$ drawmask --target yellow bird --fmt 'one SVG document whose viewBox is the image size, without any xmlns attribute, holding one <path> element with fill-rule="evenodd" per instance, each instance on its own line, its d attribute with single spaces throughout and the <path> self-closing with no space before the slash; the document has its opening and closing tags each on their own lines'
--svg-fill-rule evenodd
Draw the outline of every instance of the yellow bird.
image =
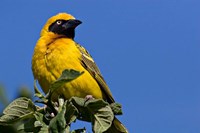
<svg viewBox="0 0 200 133">
<path fill-rule="evenodd" d="M 75 33 L 75 29 L 78 25 L 82 23 L 82 22 L 76 19 L 72 15 L 65 13 L 59 13 L 48 20 L 41 31 L 40 37 L 35 47 L 32 59 L 32 69 L 34 77 L 39 83 L 44 92 L 47 93 L 51 83 L 53 82 L 61 76 L 63 70 L 68 69 L 73 69 L 79 71 L 84 71 L 84 74 L 79 77 L 71 82 L 67 83 L 55 93 L 53 95 L 53 100 L 57 99 L 59 95 L 63 95 L 66 100 L 74 96 L 84 98 L 88 95 L 92 95 L 95 99 L 103 99 L 110 103 L 115 102 L 110 90 L 102 76 L 97 66 L 92 58 L 88 52 L 82 46 L 78 44 L 74 41 Z M 126 129 L 116 117 L 113 121 L 112 127 L 107 132 L 120 133 L 128 132 Z"/>
</svg>

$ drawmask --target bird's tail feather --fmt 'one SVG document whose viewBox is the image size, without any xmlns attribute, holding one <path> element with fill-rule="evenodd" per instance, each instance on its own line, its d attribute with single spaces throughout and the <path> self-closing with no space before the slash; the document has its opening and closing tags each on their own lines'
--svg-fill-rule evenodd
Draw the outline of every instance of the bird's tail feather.
<svg viewBox="0 0 200 133">
<path fill-rule="evenodd" d="M 115 117 L 111 126 L 105 133 L 128 133 L 128 131 L 122 123 Z"/>
</svg>

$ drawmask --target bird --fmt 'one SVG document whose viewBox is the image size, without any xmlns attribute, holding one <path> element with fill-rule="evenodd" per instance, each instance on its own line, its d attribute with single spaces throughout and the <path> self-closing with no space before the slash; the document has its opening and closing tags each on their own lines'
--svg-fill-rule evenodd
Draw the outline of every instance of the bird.
<svg viewBox="0 0 200 133">
<path fill-rule="evenodd" d="M 102 99 L 110 103 L 114 103 L 115 101 L 110 90 L 103 77 L 100 71 L 89 52 L 82 46 L 74 41 L 75 35 L 75 31 L 76 27 L 82 23 L 82 22 L 70 14 L 66 13 L 58 13 L 47 20 L 46 24 L 44 26 L 41 31 L 40 36 L 35 46 L 32 58 L 32 69 L 33 75 L 35 80 L 37 80 L 42 89 L 47 94 L 51 84 L 60 77 L 64 69 L 73 69 L 84 73 L 76 79 L 66 84 L 59 89 L 53 94 L 52 99 L 56 100 L 60 94 L 67 100 L 74 96 L 84 98 L 89 95 L 96 99 Z M 111 127 L 107 132 L 120 133 L 124 133 L 128 132 L 121 122 L 115 117 L 113 123 Z"/>
</svg>

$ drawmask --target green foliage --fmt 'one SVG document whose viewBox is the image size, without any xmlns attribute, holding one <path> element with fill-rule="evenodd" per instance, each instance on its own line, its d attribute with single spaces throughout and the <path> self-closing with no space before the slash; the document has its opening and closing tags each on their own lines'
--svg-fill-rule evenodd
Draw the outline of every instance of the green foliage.
<svg viewBox="0 0 200 133">
<path fill-rule="evenodd" d="M 81 72 L 71 69 L 69 70 L 64 70 L 62 73 L 61 77 L 56 80 L 52 85 L 51 83 L 50 90 L 51 94 L 53 94 L 53 92 L 57 89 L 58 89 L 63 85 L 66 83 L 71 81 L 75 79 L 84 73 L 85 72 Z"/>
<path fill-rule="evenodd" d="M 4 106 L 8 104 L 8 100 L 5 94 L 5 91 L 2 85 L 0 85 L 0 103 L 4 105 Z"/>
<path fill-rule="evenodd" d="M 111 105 L 101 99 L 92 99 L 88 100 L 83 98 L 73 97 L 68 100 L 64 100 L 62 97 L 58 99 L 58 103 L 51 101 L 51 97 L 54 92 L 61 87 L 66 83 L 71 81 L 75 79 L 83 74 L 83 72 L 79 72 L 74 70 L 64 70 L 60 78 L 55 81 L 51 86 L 49 91 L 47 95 L 45 96 L 39 91 L 37 87 L 35 82 L 34 86 L 35 92 L 35 96 L 39 98 L 39 100 L 35 101 L 46 105 L 43 107 L 39 107 L 34 104 L 30 99 L 23 97 L 18 98 L 11 103 L 4 109 L 3 114 L 0 118 L 0 125 L 4 126 L 13 124 L 13 123 L 17 125 L 17 132 L 22 133 L 64 133 L 85 133 L 87 129 L 82 128 L 75 130 L 70 131 L 70 125 L 78 119 L 79 120 L 91 122 L 92 126 L 93 132 L 97 133 L 104 132 L 110 128 L 115 114 L 120 114 L 122 113 L 121 109 L 121 105 L 116 103 Z"/>
<path fill-rule="evenodd" d="M 4 108 L 9 104 L 9 100 L 7 95 L 6 94 L 6 90 L 3 86 L 3 85 L 0 84 L 0 116 L 1 116 L 3 112 L 2 110 L 4 106 Z M 0 132 L 3 133 L 18 133 L 18 130 L 17 132 L 16 127 L 18 126 L 18 122 L 17 124 L 5 125 L 7 126 L 3 125 L 0 125 Z M 18 92 L 16 96 L 16 98 L 23 97 L 31 98 L 32 96 L 31 92 L 30 91 L 27 87 L 23 86 L 21 86 L 20 88 L 19 86 Z"/>
<path fill-rule="evenodd" d="M 34 112 L 36 111 L 36 107 L 35 106 L 30 99 L 24 97 L 20 97 L 22 98 L 19 98 L 14 101 L 5 108 L 3 112 L 4 115 L 1 117 L 0 118 L 0 124 L 6 125 L 11 124 L 12 124 L 17 121 L 19 120 L 33 116 Z"/>
</svg>

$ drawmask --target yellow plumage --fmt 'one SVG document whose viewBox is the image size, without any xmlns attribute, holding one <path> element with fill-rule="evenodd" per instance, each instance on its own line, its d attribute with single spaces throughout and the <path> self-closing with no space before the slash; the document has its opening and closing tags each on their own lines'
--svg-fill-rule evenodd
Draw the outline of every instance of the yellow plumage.
<svg viewBox="0 0 200 133">
<path fill-rule="evenodd" d="M 91 95 L 95 98 L 98 98 L 106 100 L 110 103 L 115 102 L 110 91 L 103 78 L 100 73 L 98 68 L 89 54 L 85 49 L 74 41 L 74 30 L 81 22 L 77 20 L 72 16 L 65 13 L 61 13 L 56 15 L 49 19 L 43 28 L 41 32 L 40 38 L 37 43 L 35 47 L 33 56 L 32 61 L 32 69 L 34 77 L 39 83 L 44 92 L 47 93 L 49 88 L 50 84 L 60 77 L 63 70 L 68 69 L 73 69 L 79 71 L 84 71 L 84 74 L 79 77 L 71 82 L 67 83 L 61 88 L 53 95 L 53 100 L 57 100 L 59 95 L 63 95 L 66 100 L 74 96 L 85 98 L 87 95 Z M 119 125 L 121 124 L 115 117 L 115 123 L 117 123 L 119 129 L 121 128 L 121 132 L 126 130 Z"/>
<path fill-rule="evenodd" d="M 45 93 L 47 93 L 49 88 L 49 85 L 54 81 L 59 78 L 61 74 L 64 69 L 72 69 L 80 71 L 84 71 L 84 74 L 75 80 L 68 83 L 62 88 L 63 89 L 58 91 L 62 92 L 60 94 L 64 95 L 65 98 L 68 99 L 73 96 L 81 97 L 85 97 L 85 96 L 90 94 L 96 98 L 103 98 L 103 96 L 101 90 L 99 86 L 92 76 L 85 69 L 80 63 L 81 54 L 76 45 L 71 39 L 65 38 L 59 38 L 54 41 L 46 47 L 46 51 L 43 41 L 39 40 L 35 48 L 35 50 L 33 58 L 33 62 L 35 62 L 32 67 L 33 69 L 34 77 L 36 77 Z M 44 47 L 44 51 L 38 49 L 43 49 Z M 56 95 L 55 100 L 57 97 Z"/>
</svg>

